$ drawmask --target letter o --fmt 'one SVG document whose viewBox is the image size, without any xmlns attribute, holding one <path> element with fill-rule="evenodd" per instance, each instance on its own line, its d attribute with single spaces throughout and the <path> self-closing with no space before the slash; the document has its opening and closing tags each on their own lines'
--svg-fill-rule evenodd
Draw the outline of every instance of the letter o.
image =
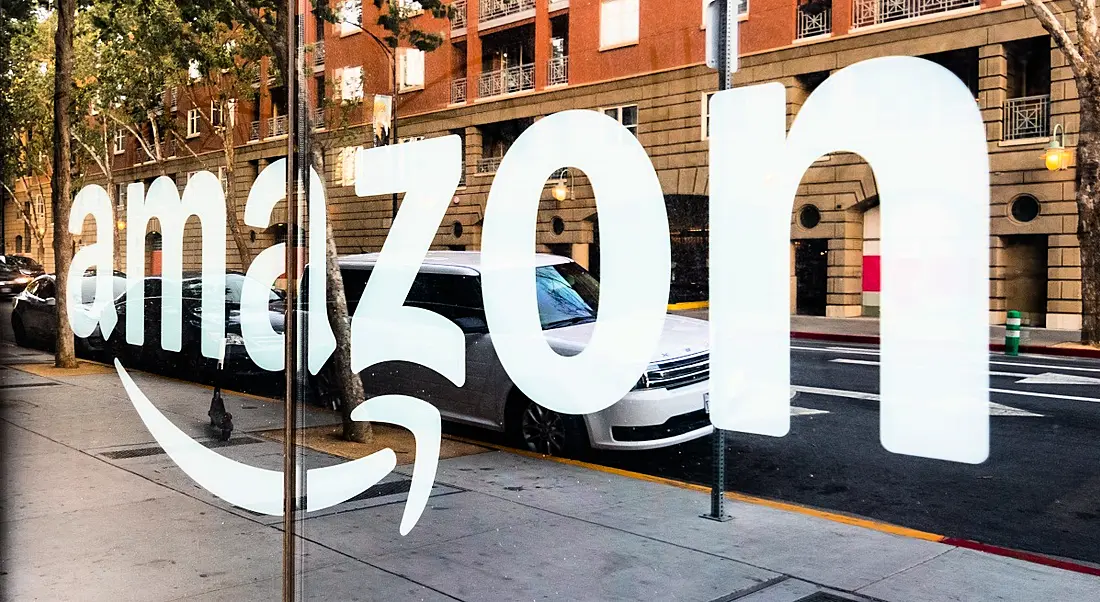
<svg viewBox="0 0 1100 602">
<path fill-rule="evenodd" d="M 486 317 L 497 355 L 513 382 L 532 400 L 553 411 L 583 415 L 610 407 L 632 389 L 656 352 L 667 311 L 671 261 L 668 223 L 661 186 L 649 159 L 636 137 L 610 117 L 594 111 L 572 110 L 551 115 L 536 122 L 518 138 L 502 161 L 490 191 L 483 226 L 481 266 Z M 582 169 L 591 183 L 600 214 L 600 260 L 602 275 L 597 321 L 586 348 L 579 355 L 564 357 L 550 348 L 541 330 L 535 286 L 535 225 L 546 179 L 555 170 L 564 166 Z"/>
</svg>

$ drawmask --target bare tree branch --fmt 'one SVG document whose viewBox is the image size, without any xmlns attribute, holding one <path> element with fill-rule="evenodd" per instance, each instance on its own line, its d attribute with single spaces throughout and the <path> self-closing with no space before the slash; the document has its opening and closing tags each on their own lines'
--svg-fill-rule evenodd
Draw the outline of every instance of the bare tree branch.
<svg viewBox="0 0 1100 602">
<path fill-rule="evenodd" d="M 1025 0 L 1027 4 L 1031 6 L 1036 16 L 1068 58 L 1074 74 L 1079 78 L 1085 78 L 1090 71 L 1089 66 L 1074 42 L 1070 38 L 1066 29 L 1047 5 L 1045 0 Z M 1084 0 L 1075 0 L 1082 3 Z"/>
</svg>

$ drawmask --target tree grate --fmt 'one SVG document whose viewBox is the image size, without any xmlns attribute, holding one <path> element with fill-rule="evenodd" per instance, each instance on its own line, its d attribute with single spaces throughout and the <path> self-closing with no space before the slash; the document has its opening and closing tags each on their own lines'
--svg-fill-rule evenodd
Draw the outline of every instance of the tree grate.
<svg viewBox="0 0 1100 602">
<path fill-rule="evenodd" d="M 151 446 L 147 447 L 135 448 L 105 452 L 98 454 L 102 457 L 113 460 L 137 458 L 165 454 L 163 448 L 159 446 Z M 261 442 L 261 440 L 248 437 L 231 438 L 227 441 L 210 441 L 202 444 L 209 449 L 211 449 L 252 444 Z"/>
</svg>

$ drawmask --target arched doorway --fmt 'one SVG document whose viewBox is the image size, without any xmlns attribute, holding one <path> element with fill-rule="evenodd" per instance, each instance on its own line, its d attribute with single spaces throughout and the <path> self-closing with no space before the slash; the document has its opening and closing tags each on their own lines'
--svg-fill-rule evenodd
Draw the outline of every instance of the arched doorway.
<svg viewBox="0 0 1100 602">
<path fill-rule="evenodd" d="M 152 276 L 158 276 L 162 274 L 162 235 L 158 232 L 154 231 L 148 233 L 145 238 L 145 270 L 147 275 Z"/>
</svg>

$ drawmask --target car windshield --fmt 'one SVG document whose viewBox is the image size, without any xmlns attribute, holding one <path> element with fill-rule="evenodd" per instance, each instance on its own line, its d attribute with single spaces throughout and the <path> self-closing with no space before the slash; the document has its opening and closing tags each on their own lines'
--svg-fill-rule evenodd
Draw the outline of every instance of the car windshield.
<svg viewBox="0 0 1100 602">
<path fill-rule="evenodd" d="M 544 330 L 591 322 L 596 320 L 599 292 L 598 280 L 576 263 L 570 262 L 536 268 L 536 295 L 541 325 Z"/>
</svg>

